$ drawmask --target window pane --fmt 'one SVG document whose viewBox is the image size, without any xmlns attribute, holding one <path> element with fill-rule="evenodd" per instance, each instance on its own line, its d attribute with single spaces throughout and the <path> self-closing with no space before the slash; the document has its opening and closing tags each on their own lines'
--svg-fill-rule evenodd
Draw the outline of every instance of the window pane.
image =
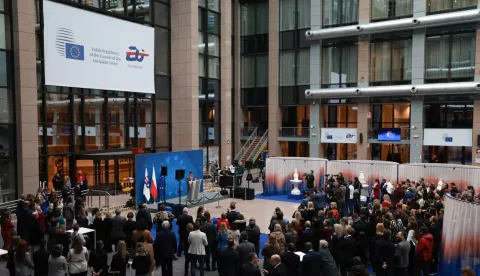
<svg viewBox="0 0 480 276">
<path fill-rule="evenodd" d="M 156 147 L 169 147 L 170 141 L 169 125 L 167 124 L 157 124 L 156 127 L 156 133 L 155 137 L 156 141 Z"/>
<path fill-rule="evenodd" d="M 268 2 L 264 2 L 260 3 L 256 3 L 256 17 L 255 24 L 256 34 L 267 34 L 269 25 L 268 20 L 269 16 L 268 9 Z"/>
<path fill-rule="evenodd" d="M 163 75 L 169 75 L 170 71 L 170 63 L 169 56 L 170 58 L 169 37 L 169 30 L 161 28 L 155 28 L 155 70 L 156 74 Z"/>
<path fill-rule="evenodd" d="M 322 84 L 346 84 L 356 83 L 358 75 L 357 73 L 358 63 L 358 50 L 356 45 L 347 45 L 340 47 L 329 47 L 323 49 L 322 74 Z M 333 87 L 340 87 L 338 85 Z M 342 87 L 347 87 L 344 85 L 342 85 Z"/>
<path fill-rule="evenodd" d="M 111 148 L 122 148 L 126 147 L 124 142 L 126 137 L 125 130 L 125 125 L 123 124 L 111 124 L 113 125 L 108 125 L 108 147 Z"/>
<path fill-rule="evenodd" d="M 453 9 L 472 8 L 476 8 L 477 6 L 477 1 L 471 0 L 428 0 L 428 3 L 427 8 L 429 13 L 432 12 L 436 12 L 449 10 Z"/>
<path fill-rule="evenodd" d="M 297 52 L 297 68 L 296 66 L 297 81 L 296 85 L 309 85 L 310 83 L 310 55 L 309 50 L 305 50 Z"/>
<path fill-rule="evenodd" d="M 152 120 L 152 100 L 150 99 L 137 99 L 137 122 L 142 123 L 150 123 Z"/>
<path fill-rule="evenodd" d="M 0 175 L 2 175 L 2 180 L 0 183 L 0 188 L 2 192 L 2 196 L 0 198 L 0 202 L 4 202 L 13 200 L 17 199 L 16 194 L 16 167 L 15 162 L 16 164 L 15 138 L 15 127 L 12 125 L 0 125 L 0 137 L 2 149 L 1 147 L 0 152 L 1 156 L 0 169 Z"/>
<path fill-rule="evenodd" d="M 340 0 L 324 0 L 323 3 L 323 25 L 326 26 L 340 24 L 339 13 L 339 1 L 342 1 Z"/>
<path fill-rule="evenodd" d="M 67 94 L 58 94 L 48 93 L 47 95 L 46 112 L 46 123 L 61 124 L 72 123 L 69 116 L 69 102 L 70 104 L 69 98 Z"/>
<path fill-rule="evenodd" d="M 217 34 L 218 36 L 219 32 L 219 15 L 215 13 L 211 12 L 208 12 L 208 16 L 207 14 L 208 20 L 207 24 L 208 28 L 207 29 L 209 33 Z"/>
<path fill-rule="evenodd" d="M 11 58 L 10 53 L 8 52 L 0 51 L 0 86 L 4 86 L 4 87 L 8 86 L 9 82 L 8 84 L 9 71 L 11 70 L 8 70 Z"/>
<path fill-rule="evenodd" d="M 220 76 L 220 70 L 219 59 L 217 58 L 209 57 L 208 60 L 208 76 L 211 78 L 217 78 L 217 80 Z"/>
<path fill-rule="evenodd" d="M 218 57 L 220 53 L 220 50 L 219 37 L 214 35 L 208 35 L 208 54 L 213 56 L 217 56 Z"/>
<path fill-rule="evenodd" d="M 341 54 L 342 55 L 341 60 L 342 83 L 349 83 L 347 84 L 357 83 L 358 75 L 357 71 L 358 67 L 358 52 L 357 45 L 352 45 L 348 46 L 342 47 Z"/>
<path fill-rule="evenodd" d="M 402 16 L 411 15 L 413 10 L 413 0 L 398 0 L 394 1 L 384 0 L 372 0 L 372 19 L 382 19 L 386 18 Z"/>
<path fill-rule="evenodd" d="M 413 0 L 396 0 L 394 6 L 395 4 L 395 11 L 394 16 L 402 16 L 411 15 L 413 12 Z"/>
<path fill-rule="evenodd" d="M 241 87 L 244 88 L 251 88 L 255 87 L 255 57 L 249 56 L 242 56 L 241 58 L 242 74 L 242 80 Z"/>
<path fill-rule="evenodd" d="M 205 67 L 205 59 L 204 55 L 199 55 L 198 62 L 198 69 L 199 75 L 200 77 L 204 77 L 206 76 Z"/>
<path fill-rule="evenodd" d="M 389 81 L 391 74 L 391 62 L 390 64 L 391 56 L 391 42 L 375 42 L 371 44 L 371 77 L 373 82 L 384 81 Z"/>
<path fill-rule="evenodd" d="M 328 48 L 323 48 L 322 55 L 322 84 L 336 84 L 340 83 L 340 75 L 341 77 L 340 68 L 340 53 L 341 47 L 330 47 Z"/>
<path fill-rule="evenodd" d="M 72 125 L 56 124 L 47 124 L 47 139 L 48 153 L 62 153 L 69 152 L 70 142 L 70 137 L 72 134 Z"/>
<path fill-rule="evenodd" d="M 161 26 L 168 27 L 169 25 L 169 11 L 170 7 L 167 5 L 163 4 L 159 2 L 155 2 L 154 4 L 155 12 L 155 24 Z"/>
<path fill-rule="evenodd" d="M 348 23 L 357 22 L 358 20 L 358 0 L 346 0 L 342 1 L 342 8 L 341 13 L 342 11 L 342 16 L 341 23 L 344 24 Z"/>
<path fill-rule="evenodd" d="M 281 52 L 280 55 L 280 86 L 291 86 L 295 85 L 295 52 Z"/>
<path fill-rule="evenodd" d="M 296 14 L 295 5 L 295 0 L 281 0 L 280 3 L 280 31 L 288 30 L 292 30 L 295 29 L 295 12 Z"/>
<path fill-rule="evenodd" d="M 208 79 L 208 97 L 210 101 L 214 100 L 215 101 L 219 101 L 220 97 L 220 81 L 218 80 L 212 79 Z"/>
<path fill-rule="evenodd" d="M 251 35 L 255 34 L 255 5 L 253 4 L 245 4 L 241 6 L 241 34 L 242 36 Z"/>
<path fill-rule="evenodd" d="M 14 109 L 13 110 L 13 105 L 11 91 L 5 88 L 0 88 L 0 123 L 8 123 L 12 122 L 14 118 L 13 118 L 12 114 L 11 114 Z"/>
<path fill-rule="evenodd" d="M 199 31 L 198 34 L 198 50 L 199 54 L 205 54 L 205 44 L 204 33 Z"/>
<path fill-rule="evenodd" d="M 297 2 L 298 6 L 298 28 L 300 29 L 305 28 L 309 28 L 310 26 L 310 11 L 311 9 L 310 0 L 302 0 L 304 1 L 299 1 Z"/>
<path fill-rule="evenodd" d="M 429 37 L 426 39 L 425 56 L 425 69 L 426 67 L 425 78 L 428 79 L 448 79 L 449 61 L 449 56 L 450 42 L 448 34 L 447 36 L 441 36 Z"/>
<path fill-rule="evenodd" d="M 0 48 L 3 49 L 10 49 L 11 47 L 11 40 L 10 25 L 10 21 L 9 23 L 10 18 L 9 16 L 4 14 L 0 14 Z"/>
<path fill-rule="evenodd" d="M 168 77 L 164 76 L 156 76 L 155 79 L 155 95 L 156 99 L 169 99 L 170 97 L 170 80 Z"/>
<path fill-rule="evenodd" d="M 267 87 L 268 85 L 268 56 L 257 56 L 256 59 L 256 87 Z"/>
<path fill-rule="evenodd" d="M 219 10 L 219 0 L 208 0 L 208 9 L 213 10 L 218 12 Z"/>
<path fill-rule="evenodd" d="M 411 53 L 412 49 L 411 40 L 404 40 L 400 41 L 393 41 L 392 53 L 393 71 L 392 80 L 411 80 Z"/>
<path fill-rule="evenodd" d="M 453 9 L 460 9 L 468 7 L 477 7 L 477 1 L 471 0 L 450 0 L 453 1 Z"/>
<path fill-rule="evenodd" d="M 198 0 L 198 6 L 202 7 L 206 7 L 206 1 L 208 0 Z"/>
<path fill-rule="evenodd" d="M 475 42 L 475 34 L 473 33 L 454 35 L 452 40 L 451 67 L 451 78 L 462 78 L 473 77 L 475 73 L 475 53 L 476 49 Z"/>
</svg>

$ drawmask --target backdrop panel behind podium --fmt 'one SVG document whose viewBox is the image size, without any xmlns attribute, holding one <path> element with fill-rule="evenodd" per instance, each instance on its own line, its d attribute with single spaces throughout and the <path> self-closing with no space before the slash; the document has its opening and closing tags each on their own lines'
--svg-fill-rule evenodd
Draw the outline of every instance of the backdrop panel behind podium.
<svg viewBox="0 0 480 276">
<path fill-rule="evenodd" d="M 164 183 L 166 183 L 165 187 L 166 191 L 166 199 L 178 198 L 178 189 L 179 183 L 176 179 L 176 170 L 183 170 L 183 174 L 187 171 L 191 171 L 197 178 L 203 178 L 203 154 L 202 150 L 193 150 L 191 151 L 168 152 L 145 154 L 139 154 L 135 156 L 135 177 L 136 203 L 141 204 L 147 202 L 144 192 L 145 179 L 148 179 L 149 188 L 152 183 L 152 173 L 154 168 L 156 181 L 156 186 L 158 190 L 158 196 L 154 201 L 152 197 L 148 203 L 159 202 L 163 197 L 163 192 L 159 187 Z M 187 196 L 187 184 L 183 176 L 183 177 L 180 183 L 181 196 Z M 168 173 L 163 181 L 162 170 L 162 165 L 168 168 Z M 200 187 L 200 192 L 203 192 L 203 183 Z M 147 170 L 147 177 L 145 174 L 145 170 Z"/>
</svg>

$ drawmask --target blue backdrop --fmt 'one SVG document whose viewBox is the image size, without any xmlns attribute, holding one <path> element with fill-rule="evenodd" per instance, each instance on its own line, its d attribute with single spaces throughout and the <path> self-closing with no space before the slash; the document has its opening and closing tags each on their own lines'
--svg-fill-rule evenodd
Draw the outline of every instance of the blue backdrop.
<svg viewBox="0 0 480 276">
<path fill-rule="evenodd" d="M 181 182 L 181 196 L 187 195 L 187 189 L 186 178 L 191 170 L 193 174 L 196 179 L 203 179 L 203 150 L 193 150 L 191 151 L 169 152 L 162 153 L 140 154 L 135 156 L 135 178 L 136 200 L 137 204 L 158 202 L 163 201 L 163 187 L 166 187 L 166 199 L 178 198 L 178 182 L 175 178 L 175 171 L 181 169 L 185 169 L 185 178 Z M 155 171 L 156 185 L 158 196 L 154 201 L 150 192 L 150 199 L 147 203 L 147 199 L 144 193 L 144 185 L 150 190 L 153 174 L 153 170 Z M 160 177 L 161 169 L 162 166 L 167 166 L 167 178 Z M 203 182 L 200 189 L 203 193 Z M 147 170 L 147 177 L 144 175 Z"/>
</svg>

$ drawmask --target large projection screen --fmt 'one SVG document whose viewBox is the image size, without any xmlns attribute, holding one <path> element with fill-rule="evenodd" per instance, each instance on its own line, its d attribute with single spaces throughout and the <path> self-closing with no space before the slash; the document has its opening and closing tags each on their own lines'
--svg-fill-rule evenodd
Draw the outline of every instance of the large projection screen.
<svg viewBox="0 0 480 276">
<path fill-rule="evenodd" d="M 154 93 L 154 29 L 146 26 L 83 10 L 66 5 L 45 0 L 43 1 L 44 31 L 45 83 L 47 85 L 144 93 Z"/>
</svg>

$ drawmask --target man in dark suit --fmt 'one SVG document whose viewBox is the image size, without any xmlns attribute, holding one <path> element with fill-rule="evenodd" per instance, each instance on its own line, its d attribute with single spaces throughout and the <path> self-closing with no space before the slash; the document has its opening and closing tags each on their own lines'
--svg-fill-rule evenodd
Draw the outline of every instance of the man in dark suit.
<svg viewBox="0 0 480 276">
<path fill-rule="evenodd" d="M 249 262 L 243 265 L 242 267 L 241 276 L 261 276 L 261 273 L 259 267 L 259 261 L 258 256 L 254 253 L 250 253 L 249 256 Z"/>
<path fill-rule="evenodd" d="M 240 268 L 240 258 L 237 252 L 234 248 L 234 240 L 230 238 L 227 242 L 227 248 L 221 251 L 219 257 L 218 264 L 218 268 L 219 276 L 235 276 L 239 274 Z"/>
<path fill-rule="evenodd" d="M 305 174 L 305 179 L 307 182 L 307 187 L 310 191 L 311 190 L 314 188 L 314 171 L 312 170 L 311 169 L 309 174 Z"/>
<path fill-rule="evenodd" d="M 204 214 L 204 217 L 206 221 L 201 228 L 201 231 L 205 233 L 207 237 L 208 245 L 205 247 L 206 251 L 206 270 L 211 272 L 211 268 L 214 272 L 216 270 L 217 254 L 216 247 L 217 249 L 216 240 L 217 230 L 215 226 L 211 220 L 211 216 L 209 212 L 207 210 Z M 210 266 L 210 255 L 212 255 L 212 267 L 211 267 Z"/>
<path fill-rule="evenodd" d="M 187 240 L 188 236 L 188 232 L 186 228 L 186 227 L 188 223 L 192 223 L 193 225 L 193 217 L 189 215 L 188 214 L 188 208 L 184 207 L 182 215 L 178 216 L 176 224 L 177 224 L 179 228 L 178 231 L 180 242 L 178 246 L 178 251 L 177 256 L 180 257 L 185 246 L 182 241 L 183 241 Z"/>
<path fill-rule="evenodd" d="M 299 275 L 300 265 L 301 264 L 300 260 L 300 256 L 294 253 L 295 249 L 295 245 L 293 243 L 289 243 L 287 246 L 287 251 L 280 254 L 283 265 L 284 263 L 287 267 L 288 275 L 294 276 L 298 276 Z"/>
<path fill-rule="evenodd" d="M 321 261 L 321 257 L 317 252 L 313 251 L 313 247 L 311 243 L 309 242 L 308 241 L 305 245 L 305 251 L 307 251 L 306 255 L 303 256 L 302 264 L 301 268 L 302 272 L 302 275 L 309 276 L 314 276 L 321 275 L 321 267 L 320 265 Z"/>
<path fill-rule="evenodd" d="M 144 224 L 147 230 L 151 230 L 153 226 L 153 223 L 150 212 L 147 209 L 147 208 L 146 204 L 141 204 L 140 206 L 139 204 L 139 209 L 137 213 L 136 218 L 137 224 Z"/>
<path fill-rule="evenodd" d="M 273 276 L 288 276 L 288 273 L 287 268 L 282 262 L 281 264 L 281 259 L 279 255 L 276 254 L 271 256 L 270 262 L 273 268 L 270 271 L 264 270 L 263 269 L 264 275 Z"/>
<path fill-rule="evenodd" d="M 33 253 L 34 272 L 34 276 L 44 276 L 48 274 L 48 263 L 49 255 L 45 247 L 45 239 L 41 239 L 40 242 L 40 246 L 38 250 Z"/>
<path fill-rule="evenodd" d="M 230 207 L 227 213 L 227 217 L 229 225 L 232 225 L 235 220 L 237 220 L 237 219 L 240 214 L 237 210 L 236 212 L 236 207 L 235 203 L 232 202 L 230 205 Z"/>
<path fill-rule="evenodd" d="M 348 271 L 353 265 L 353 256 L 354 258 L 357 251 L 357 242 L 355 236 L 354 238 L 355 232 L 356 231 L 352 228 L 348 228 L 347 231 L 347 235 L 344 236 L 340 241 L 340 271 L 342 276 L 347 275 Z"/>
<path fill-rule="evenodd" d="M 241 233 L 240 238 L 240 243 L 237 248 L 237 252 L 238 252 L 240 258 L 240 262 L 241 266 L 249 262 L 249 257 L 250 253 L 255 253 L 255 246 L 251 243 L 248 240 L 248 235 L 245 231 Z"/>
<path fill-rule="evenodd" d="M 155 241 L 153 245 L 154 249 L 154 255 L 156 264 L 162 266 L 162 275 L 169 276 L 173 276 L 173 272 L 172 265 L 173 257 L 176 252 L 176 237 L 174 233 L 170 231 L 170 225 L 169 221 L 164 221 L 161 226 L 161 230 L 157 233 Z"/>
<path fill-rule="evenodd" d="M 314 238 L 314 233 L 312 229 L 311 228 L 311 223 L 310 221 L 306 221 L 305 224 L 305 229 L 302 233 L 301 231 L 300 240 L 300 242 L 298 250 L 299 250 L 305 253 L 307 252 L 304 248 L 306 243 L 312 243 Z"/>
</svg>

